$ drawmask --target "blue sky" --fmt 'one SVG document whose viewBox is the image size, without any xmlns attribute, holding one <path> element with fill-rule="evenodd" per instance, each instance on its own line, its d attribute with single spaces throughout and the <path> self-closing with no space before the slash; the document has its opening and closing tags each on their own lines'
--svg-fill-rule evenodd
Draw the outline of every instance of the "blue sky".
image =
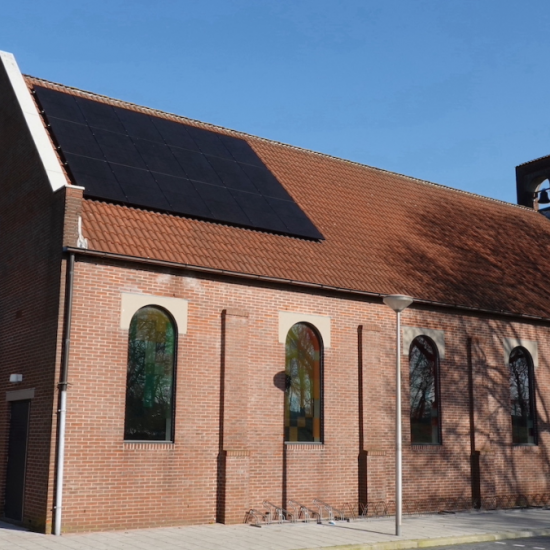
<svg viewBox="0 0 550 550">
<path fill-rule="evenodd" d="M 24 73 L 337 156 L 515 203 L 515 165 L 550 154 L 550 1 L 544 0 L 159 0 L 106 1 L 20 0 L 4 4 L 0 27 L 0 49 L 14 53 Z"/>
</svg>

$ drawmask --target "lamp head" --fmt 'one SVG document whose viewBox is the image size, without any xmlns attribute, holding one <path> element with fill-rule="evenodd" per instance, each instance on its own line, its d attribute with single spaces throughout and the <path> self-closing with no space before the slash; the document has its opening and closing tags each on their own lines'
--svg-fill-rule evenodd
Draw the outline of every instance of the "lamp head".
<svg viewBox="0 0 550 550">
<path fill-rule="evenodd" d="M 408 296 L 400 295 L 389 295 L 383 298 L 383 302 L 395 312 L 398 313 L 405 309 L 413 303 L 413 298 Z"/>
</svg>

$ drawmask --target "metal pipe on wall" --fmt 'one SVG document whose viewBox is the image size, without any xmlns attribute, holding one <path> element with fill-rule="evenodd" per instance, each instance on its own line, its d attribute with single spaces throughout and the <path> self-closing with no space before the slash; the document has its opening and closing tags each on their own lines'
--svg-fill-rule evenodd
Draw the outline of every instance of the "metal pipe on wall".
<svg viewBox="0 0 550 550">
<path fill-rule="evenodd" d="M 68 266 L 65 315 L 64 330 L 64 342 L 62 366 L 60 380 L 58 385 L 59 393 L 57 452 L 56 483 L 55 501 L 54 508 L 55 515 L 54 524 L 54 535 L 61 536 L 64 465 L 65 447 L 65 435 L 67 403 L 68 369 L 69 361 L 73 292 L 74 270 L 75 254 L 70 252 Z"/>
</svg>

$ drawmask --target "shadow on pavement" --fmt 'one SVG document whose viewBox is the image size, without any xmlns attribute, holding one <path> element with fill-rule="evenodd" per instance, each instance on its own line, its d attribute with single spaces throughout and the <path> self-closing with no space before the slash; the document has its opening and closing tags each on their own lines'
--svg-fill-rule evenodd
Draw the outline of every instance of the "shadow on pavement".
<svg viewBox="0 0 550 550">
<path fill-rule="evenodd" d="M 11 524 L 6 522 L 0 521 L 0 529 L 12 530 L 19 531 L 27 531 L 29 530 L 19 525 Z"/>
</svg>

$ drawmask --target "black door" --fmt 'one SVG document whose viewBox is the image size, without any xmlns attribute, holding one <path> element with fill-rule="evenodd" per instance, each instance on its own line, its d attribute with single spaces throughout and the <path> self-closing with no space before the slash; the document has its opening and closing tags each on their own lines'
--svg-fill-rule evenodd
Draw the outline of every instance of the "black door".
<svg viewBox="0 0 550 550">
<path fill-rule="evenodd" d="M 23 514 L 23 504 L 25 483 L 28 431 L 29 419 L 30 401 L 11 401 L 9 433 L 7 469 L 5 497 L 5 507 L 4 514 L 6 518 L 17 520 L 22 520 Z"/>
</svg>

